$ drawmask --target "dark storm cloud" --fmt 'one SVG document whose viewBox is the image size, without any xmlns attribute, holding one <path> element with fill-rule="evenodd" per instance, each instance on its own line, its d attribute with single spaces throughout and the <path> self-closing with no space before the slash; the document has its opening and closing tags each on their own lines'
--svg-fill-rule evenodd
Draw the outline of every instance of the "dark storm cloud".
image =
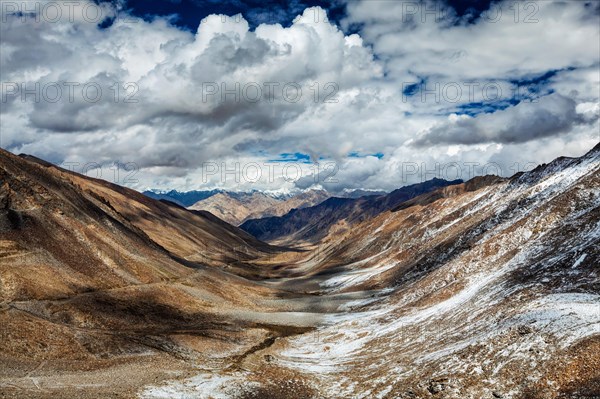
<svg viewBox="0 0 600 399">
<path fill-rule="evenodd" d="M 575 125 L 583 123 L 594 123 L 596 118 L 586 121 L 576 110 L 577 103 L 573 99 L 557 94 L 552 94 L 541 98 L 535 102 L 523 102 L 509 108 L 473 118 L 468 116 L 456 117 L 445 123 L 435 126 L 414 141 L 414 146 L 423 147 L 444 144 L 462 144 L 469 145 L 487 143 L 500 143 L 504 144 L 521 143 L 570 132 Z"/>
</svg>

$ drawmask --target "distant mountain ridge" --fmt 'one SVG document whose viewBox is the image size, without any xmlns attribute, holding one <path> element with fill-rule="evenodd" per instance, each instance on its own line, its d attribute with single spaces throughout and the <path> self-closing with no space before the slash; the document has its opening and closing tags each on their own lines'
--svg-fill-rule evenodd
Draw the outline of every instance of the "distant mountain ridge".
<svg viewBox="0 0 600 399">
<path fill-rule="evenodd" d="M 397 189 L 386 195 L 377 195 L 354 198 L 348 198 L 332 197 L 315 206 L 299 209 L 294 209 L 283 216 L 249 220 L 240 225 L 242 229 L 262 240 L 287 242 L 296 241 L 304 241 L 315 242 L 327 235 L 330 229 L 336 225 L 343 229 L 351 225 L 362 221 L 391 209 L 406 201 L 425 193 L 444 187 L 462 183 L 462 180 L 447 181 L 435 178 L 425 182 L 411 185 Z"/>
<path fill-rule="evenodd" d="M 146 190 L 141 193 L 151 198 L 159 200 L 164 199 L 175 203 L 184 207 L 187 207 L 192 205 L 199 201 L 203 200 L 224 191 L 220 190 L 209 190 L 201 191 L 195 190 L 186 192 L 182 192 L 175 190 L 166 191 L 152 190 Z"/>
<path fill-rule="evenodd" d="M 261 192 L 243 193 L 234 193 L 222 192 L 205 199 L 199 201 L 188 208 L 192 210 L 202 210 L 210 212 L 221 219 L 236 226 L 249 219 L 259 218 L 271 216 L 280 216 L 295 208 L 302 208 L 315 205 L 329 198 L 329 194 L 323 190 L 309 190 L 292 196 L 280 197 L 275 197 L 266 193 Z"/>
<path fill-rule="evenodd" d="M 376 196 L 384 195 L 388 194 L 388 192 L 380 190 L 369 190 L 359 189 L 355 189 L 353 190 L 344 190 L 342 195 L 336 195 L 336 197 L 347 198 L 356 198 L 375 195 Z"/>
<path fill-rule="evenodd" d="M 290 199 L 294 197 L 303 195 L 306 191 L 283 193 L 268 191 L 263 191 L 255 190 L 247 192 L 243 191 L 239 192 L 233 191 L 228 191 L 223 189 L 201 190 L 182 191 L 174 190 L 168 190 L 148 189 L 141 193 L 151 198 L 159 200 L 164 199 L 184 207 L 190 207 L 198 202 L 209 198 L 218 194 L 227 194 L 227 196 L 241 201 L 245 201 L 254 194 L 261 194 L 282 201 Z M 347 197 L 362 196 L 365 191 L 361 190 L 357 191 L 356 190 L 348 193 Z M 314 189 L 309 191 L 326 191 Z M 378 191 L 373 193 L 382 193 Z"/>
</svg>

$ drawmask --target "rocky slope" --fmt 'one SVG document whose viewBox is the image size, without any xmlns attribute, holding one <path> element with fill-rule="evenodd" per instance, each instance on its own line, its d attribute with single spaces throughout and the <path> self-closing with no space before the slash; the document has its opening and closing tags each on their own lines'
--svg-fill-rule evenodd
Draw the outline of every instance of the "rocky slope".
<svg viewBox="0 0 600 399">
<path fill-rule="evenodd" d="M 325 397 L 340 395 L 345 397 L 546 398 L 596 397 L 600 392 L 600 268 L 600 146 L 581 159 L 558 159 L 531 172 L 506 180 L 480 178 L 462 185 L 444 188 L 432 196 L 428 194 L 356 227 L 343 238 L 332 237 L 324 249 L 316 277 L 321 277 L 321 288 L 331 293 L 363 290 L 390 291 L 384 299 L 354 303 L 351 313 L 331 315 L 330 326 L 281 345 L 277 363 L 318 376 L 321 395 Z"/>
<path fill-rule="evenodd" d="M 259 213 L 281 202 L 281 200 L 259 192 L 256 192 L 243 195 L 234 195 L 227 193 L 220 193 L 204 200 L 198 202 L 189 207 L 189 209 L 196 210 L 203 210 L 211 213 L 221 219 L 233 225 L 238 225 L 248 218 L 254 212 Z"/>
<path fill-rule="evenodd" d="M 306 257 L 288 265 L 296 274 L 288 283 L 313 282 L 312 290 L 324 304 L 339 295 L 366 294 L 344 303 L 326 317 L 318 330 L 280 340 L 243 361 L 241 371 L 214 374 L 202 373 L 186 381 L 145 389 L 141 397 L 153 398 L 179 394 L 231 397 L 395 398 L 596 398 L 600 393 L 600 216 L 600 145 L 580 159 L 563 158 L 511 179 L 481 178 L 419 196 L 404 205 L 358 224 L 343 234 L 330 234 Z"/>
<path fill-rule="evenodd" d="M 32 157 L 18 157 L 0 149 L 0 343 L 0 397 L 26 397 L 97 398 L 112 395 L 131 398 L 141 386 L 188 373 L 198 364 L 232 367 L 244 353 L 275 337 L 307 330 L 317 321 L 308 313 L 303 321 L 291 320 L 279 310 L 286 307 L 288 293 L 248 279 L 263 279 L 268 270 L 256 260 L 276 256 L 282 251 L 269 246 L 207 213 L 190 211 L 173 204 L 154 200 L 134 191 L 66 171 Z"/>
</svg>

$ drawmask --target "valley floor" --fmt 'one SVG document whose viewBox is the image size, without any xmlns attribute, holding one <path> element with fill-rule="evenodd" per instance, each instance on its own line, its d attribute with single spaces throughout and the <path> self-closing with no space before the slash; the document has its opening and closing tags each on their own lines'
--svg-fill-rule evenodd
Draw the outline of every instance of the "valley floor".
<svg viewBox="0 0 600 399">
<path fill-rule="evenodd" d="M 269 246 L 211 216 L 144 199 L 123 190 L 57 172 L 44 178 L 53 182 L 35 185 L 41 166 L 28 176 L 9 165 L 20 162 L 9 157 L 4 175 L 12 191 L 0 199 L 7 202 L 1 222 L 0 269 L 0 397 L 30 398 L 299 398 L 592 399 L 600 396 L 600 147 L 579 159 L 563 158 L 511 179 L 485 178 L 449 187 L 347 228 L 340 226 L 318 243 L 295 249 Z"/>
</svg>

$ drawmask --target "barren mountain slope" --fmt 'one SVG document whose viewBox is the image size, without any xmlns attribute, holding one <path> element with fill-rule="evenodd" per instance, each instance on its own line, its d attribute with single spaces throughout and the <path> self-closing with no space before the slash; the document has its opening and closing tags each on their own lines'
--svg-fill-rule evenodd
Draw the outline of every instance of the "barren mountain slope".
<svg viewBox="0 0 600 399">
<path fill-rule="evenodd" d="M 259 241 L 245 232 L 203 211 L 189 211 L 171 202 L 154 200 L 136 191 L 98 179 L 94 179 L 62 169 L 30 156 L 24 156 L 24 158 L 46 167 L 42 169 L 33 169 L 30 173 L 43 173 L 37 181 L 46 185 L 45 177 L 63 182 L 67 187 L 75 187 L 77 194 L 82 194 L 127 219 L 131 224 L 147 234 L 149 238 L 175 255 L 188 261 L 205 263 L 213 265 L 232 265 L 239 261 L 255 258 L 266 253 L 272 253 L 275 249 Z M 12 156 L 4 151 L 1 153 L 7 157 Z M 64 186 L 59 186 L 56 190 L 61 190 Z"/>
<path fill-rule="evenodd" d="M 331 326 L 281 345 L 277 363 L 319 375 L 325 398 L 339 395 L 347 397 L 553 398 L 594 397 L 600 393 L 600 146 L 581 159 L 560 159 L 520 176 L 472 191 L 465 185 L 445 188 L 437 201 L 429 203 L 426 195 L 406 208 L 381 215 L 356 227 L 339 241 L 332 239 L 323 255 L 345 273 L 331 275 L 331 264 L 320 286 L 330 292 L 376 289 L 392 289 L 388 298 L 360 308 L 368 302 L 357 302 L 351 313 L 331 316 Z"/>
<path fill-rule="evenodd" d="M 233 397 L 396 398 L 591 398 L 600 395 L 600 206 L 600 145 L 581 159 L 563 158 L 511 179 L 480 178 L 418 197 L 393 212 L 387 212 L 359 224 L 343 235 L 330 235 L 308 258 L 287 265 L 300 277 L 289 279 L 290 285 L 303 281 L 313 281 L 323 303 L 341 293 L 369 293 L 354 301 L 346 303 L 324 319 L 323 325 L 316 331 L 276 341 L 273 345 L 245 359 L 241 371 L 214 374 L 204 373 L 186 381 L 145 389 L 140 396 L 150 398 L 176 394 Z M 259 386 L 252 391 L 263 395 L 246 396 L 248 380 Z M 296 370 L 291 376 L 279 370 Z M 301 388 L 293 381 L 303 381 Z"/>
<path fill-rule="evenodd" d="M 174 205 L 150 199 L 131 190 L 61 170 L 41 161 L 14 156 L 2 150 L 0 154 L 0 379 L 0 397 L 103 397 L 113 394 L 129 398 L 141 386 L 188 373 L 198 366 L 225 368 L 234 367 L 244 354 L 280 336 L 306 331 L 319 322 L 320 314 L 308 312 L 313 306 L 309 303 L 289 302 L 289 293 L 233 275 L 231 270 L 249 275 L 264 273 L 264 267 L 252 263 L 257 256 L 270 257 L 278 251 L 208 214 L 192 212 Z M 285 310 L 291 306 L 305 316 L 291 320 Z"/>
</svg>

